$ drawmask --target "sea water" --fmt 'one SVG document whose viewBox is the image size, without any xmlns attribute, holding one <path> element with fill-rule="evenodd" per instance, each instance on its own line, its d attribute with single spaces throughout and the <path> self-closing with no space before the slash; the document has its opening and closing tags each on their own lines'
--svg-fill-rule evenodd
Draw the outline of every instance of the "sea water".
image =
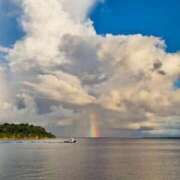
<svg viewBox="0 0 180 180">
<path fill-rule="evenodd" d="M 180 140 L 150 140 L 116 139 L 105 138 L 103 139 L 78 139 L 78 143 L 74 144 L 65 144 L 61 139 L 44 141 L 0 141 L 0 180 L 180 180 Z"/>
</svg>

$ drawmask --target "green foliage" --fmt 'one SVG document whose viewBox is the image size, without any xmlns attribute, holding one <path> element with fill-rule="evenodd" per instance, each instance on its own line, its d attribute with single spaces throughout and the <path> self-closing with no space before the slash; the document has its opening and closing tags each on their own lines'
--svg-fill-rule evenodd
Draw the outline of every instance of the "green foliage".
<svg viewBox="0 0 180 180">
<path fill-rule="evenodd" d="M 52 134 L 46 131 L 43 127 L 37 126 L 26 124 L 10 124 L 6 123 L 1 125 L 0 126 L 0 138 L 4 138 L 21 139 L 35 139 L 50 138 L 54 138 L 56 137 Z"/>
</svg>

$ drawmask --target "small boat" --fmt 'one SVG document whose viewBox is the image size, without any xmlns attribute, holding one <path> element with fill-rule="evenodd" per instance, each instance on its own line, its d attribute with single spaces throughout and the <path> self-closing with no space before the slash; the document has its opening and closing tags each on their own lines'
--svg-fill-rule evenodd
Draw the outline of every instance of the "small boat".
<svg viewBox="0 0 180 180">
<path fill-rule="evenodd" d="M 72 139 L 66 140 L 65 139 L 64 143 L 77 143 L 77 140 L 74 138 L 70 138 Z"/>
</svg>

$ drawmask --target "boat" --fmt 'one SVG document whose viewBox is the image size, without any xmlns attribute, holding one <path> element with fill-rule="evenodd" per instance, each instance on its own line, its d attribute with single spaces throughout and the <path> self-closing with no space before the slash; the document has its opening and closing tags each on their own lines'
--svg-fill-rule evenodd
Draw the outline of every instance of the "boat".
<svg viewBox="0 0 180 180">
<path fill-rule="evenodd" d="M 74 138 L 70 138 L 72 139 L 66 140 L 65 139 L 64 143 L 77 143 L 77 140 Z"/>
</svg>

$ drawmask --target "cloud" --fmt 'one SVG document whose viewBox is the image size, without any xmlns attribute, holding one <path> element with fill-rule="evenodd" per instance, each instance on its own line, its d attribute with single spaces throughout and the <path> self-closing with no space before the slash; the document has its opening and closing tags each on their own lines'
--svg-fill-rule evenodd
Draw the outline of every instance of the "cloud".
<svg viewBox="0 0 180 180">
<path fill-rule="evenodd" d="M 94 98 L 87 93 L 86 90 L 81 87 L 81 85 L 80 81 L 76 77 L 62 72 L 59 72 L 55 74 L 57 75 L 49 75 L 51 74 L 45 75 L 39 75 L 34 83 L 32 82 L 24 82 L 24 83 L 34 94 L 34 96 L 44 96 L 44 98 L 45 98 L 61 102 L 66 102 L 72 104 L 83 104 L 93 103 Z"/>
<path fill-rule="evenodd" d="M 96 3 L 100 2 L 104 2 L 101 0 L 80 0 L 75 2 L 72 0 L 63 0 L 62 2 L 62 6 L 64 10 L 70 14 L 71 18 L 78 22 L 82 22 L 89 17 L 88 16 L 88 15 L 91 10 L 96 4 Z"/>
<path fill-rule="evenodd" d="M 89 23 L 89 20 L 81 22 L 80 19 L 77 23 L 71 16 L 71 12 L 62 10 L 69 4 L 72 4 L 73 8 L 76 3 L 70 3 L 70 0 L 68 4 L 61 0 L 55 0 L 43 2 L 45 1 L 40 0 L 34 4 L 34 0 L 24 0 L 26 1 L 19 0 L 19 3 L 24 11 L 21 23 L 24 30 L 26 34 L 26 36 L 23 40 L 16 43 L 14 49 L 10 54 L 10 59 L 12 59 L 10 65 L 17 69 L 28 69 L 34 67 L 38 65 L 43 66 L 47 66 L 58 65 L 65 61 L 63 55 L 59 50 L 59 45 L 60 47 L 62 37 L 66 34 L 77 35 L 82 35 L 87 36 L 85 35 L 95 34 L 94 28 L 93 28 L 91 23 Z M 86 5 L 90 5 L 93 3 L 84 3 L 81 7 L 87 9 L 90 8 Z M 67 4 L 66 6 L 63 4 Z"/>
<path fill-rule="evenodd" d="M 2 112 L 7 109 L 10 105 L 8 101 L 9 101 L 9 94 L 8 90 L 7 79 L 5 71 L 3 67 L 0 67 L 0 111 Z"/>
<path fill-rule="evenodd" d="M 2 46 L 0 46 L 0 53 L 6 53 L 4 54 L 9 53 L 10 49 Z"/>
<path fill-rule="evenodd" d="M 89 12 L 98 1 L 85 0 L 76 2 L 72 0 L 40 0 L 34 4 L 34 0 L 17 0 L 17 4 L 22 8 L 23 12 L 21 19 L 21 24 L 26 34 L 24 38 L 18 41 L 10 51 L 3 48 L 0 51 L 4 51 L 8 54 L 6 64 L 3 68 L 1 77 L 2 77 L 0 93 L 2 91 L 0 98 L 2 103 L 1 108 L 2 111 L 0 120 L 9 120 L 19 122 L 25 121 L 38 123 L 53 129 L 60 135 L 64 135 L 71 130 L 72 135 L 84 136 L 88 135 L 91 114 L 96 113 L 98 118 L 98 125 L 103 135 L 121 136 L 125 132 L 135 134 L 144 135 L 156 133 L 160 131 L 166 134 L 169 128 L 177 134 L 178 120 L 180 116 L 179 110 L 180 106 L 180 90 L 173 88 L 174 81 L 180 77 L 180 53 L 167 53 L 165 41 L 157 37 L 151 36 L 144 36 L 139 34 L 126 36 L 122 35 L 115 36 L 110 34 L 103 36 L 96 34 L 93 24 L 88 17 Z M 175 124 L 170 127 L 167 125 L 170 123 Z"/>
</svg>

